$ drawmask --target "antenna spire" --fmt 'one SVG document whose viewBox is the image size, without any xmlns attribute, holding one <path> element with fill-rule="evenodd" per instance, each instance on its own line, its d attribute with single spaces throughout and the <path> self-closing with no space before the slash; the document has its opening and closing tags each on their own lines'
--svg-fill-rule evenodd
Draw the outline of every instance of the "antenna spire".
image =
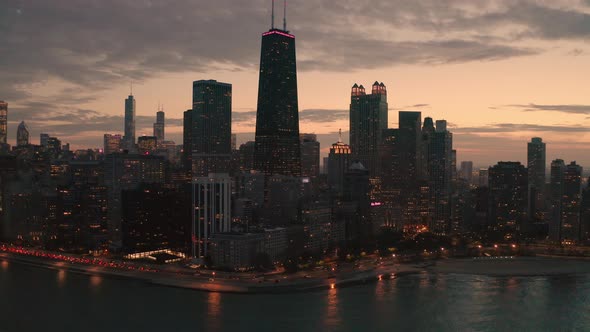
<svg viewBox="0 0 590 332">
<path fill-rule="evenodd" d="M 287 19 L 285 18 L 287 18 L 286 14 L 287 12 L 286 8 L 287 10 L 287 0 L 284 0 L 284 12 L 283 29 L 285 31 L 287 31 Z"/>
<path fill-rule="evenodd" d="M 274 24 L 275 20 L 275 0 L 272 0 L 272 8 L 271 25 L 271 29 L 274 29 L 275 28 Z"/>
<path fill-rule="evenodd" d="M 133 93 L 133 84 L 134 83 L 130 82 L 130 94 L 132 97 Z"/>
<path fill-rule="evenodd" d="M 342 131 L 340 127 L 339 132 L 339 141 L 337 142 L 341 143 L 342 141 Z"/>
</svg>

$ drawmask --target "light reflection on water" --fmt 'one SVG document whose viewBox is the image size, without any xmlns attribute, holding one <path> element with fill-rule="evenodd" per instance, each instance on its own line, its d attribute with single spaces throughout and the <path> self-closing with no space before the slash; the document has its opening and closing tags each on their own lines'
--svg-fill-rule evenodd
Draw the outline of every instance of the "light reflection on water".
<svg viewBox="0 0 590 332">
<path fill-rule="evenodd" d="M 333 330 L 342 324 L 338 306 L 339 305 L 338 298 L 338 289 L 335 287 L 330 289 L 325 293 L 326 297 L 326 313 L 324 316 L 324 322 L 323 327 L 324 325 L 323 331 L 328 331 Z"/>
<path fill-rule="evenodd" d="M 93 289 L 98 289 L 101 284 L 103 280 L 103 279 L 101 276 L 93 275 L 91 276 L 90 277 L 90 284 Z"/>
<path fill-rule="evenodd" d="M 66 279 L 66 271 L 64 270 L 59 270 L 57 274 L 57 282 L 60 287 L 63 287 L 65 283 Z"/>
<path fill-rule="evenodd" d="M 168 330 L 191 331 L 240 331 L 244 330 L 267 331 L 382 331 L 405 330 L 436 331 L 504 331 L 587 330 L 590 325 L 590 276 L 528 277 L 496 277 L 461 275 L 423 274 L 404 276 L 359 286 L 293 294 L 240 295 L 234 294 L 208 293 L 156 286 L 134 281 L 82 275 L 65 271 L 44 270 L 0 261 L 0 293 L 5 300 L 0 301 L 0 321 L 6 321 L 9 325 L 1 327 L 7 331 L 42 330 L 47 326 L 61 326 L 64 307 L 70 308 L 71 327 L 91 326 L 87 331 L 104 331 L 115 325 L 121 330 L 164 331 Z M 88 307 L 105 311 L 106 315 L 94 315 Z M 22 295 L 26 293 L 36 294 L 34 302 Z M 31 312 L 33 316 L 25 317 L 21 312 Z"/>
<path fill-rule="evenodd" d="M 221 319 L 222 308 L 221 304 L 222 294 L 215 292 L 207 293 L 207 318 L 209 322 L 209 326 L 216 330 L 220 329 L 222 318 Z M 238 315 L 241 313 L 234 313 Z"/>
</svg>

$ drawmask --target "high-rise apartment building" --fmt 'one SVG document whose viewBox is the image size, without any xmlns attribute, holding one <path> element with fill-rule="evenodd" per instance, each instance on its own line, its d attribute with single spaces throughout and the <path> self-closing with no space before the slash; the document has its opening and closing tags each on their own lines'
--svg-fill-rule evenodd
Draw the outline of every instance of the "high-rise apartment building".
<svg viewBox="0 0 590 332">
<path fill-rule="evenodd" d="M 572 244 L 581 240 L 582 227 L 581 223 L 582 181 L 581 177 L 583 169 L 575 161 L 567 165 L 560 158 L 551 162 L 551 180 L 550 184 L 551 217 L 549 232 L 550 240 L 564 244 Z"/>
<path fill-rule="evenodd" d="M 205 258 L 209 253 L 209 242 L 214 234 L 231 232 L 231 184 L 232 180 L 228 174 L 218 173 L 219 174 L 212 173 L 207 176 L 194 178 L 193 185 L 193 217 L 192 230 L 193 246 L 192 256 L 196 258 Z"/>
<path fill-rule="evenodd" d="M 496 165 L 489 168 L 489 210 L 488 215 L 490 226 L 506 239 L 510 239 L 524 226 L 527 221 L 528 199 L 528 170 L 519 162 L 500 162 Z"/>
<path fill-rule="evenodd" d="M 546 143 L 543 142 L 541 138 L 535 137 L 527 145 L 527 161 L 529 188 L 530 200 L 529 198 L 531 219 L 535 220 L 542 221 L 545 208 L 545 195 L 546 169 Z"/>
</svg>

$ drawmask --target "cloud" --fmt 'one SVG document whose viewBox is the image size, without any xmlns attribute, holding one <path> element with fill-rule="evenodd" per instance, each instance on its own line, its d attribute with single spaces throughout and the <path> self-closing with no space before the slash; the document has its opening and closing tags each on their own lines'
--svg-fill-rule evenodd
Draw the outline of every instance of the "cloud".
<svg viewBox="0 0 590 332">
<path fill-rule="evenodd" d="M 94 98 L 97 93 L 114 85 L 134 81 L 142 81 L 161 74 L 191 71 L 206 72 L 220 69 L 234 71 L 255 69 L 259 64 L 260 33 L 269 27 L 269 2 L 265 0 L 171 1 L 106 0 L 89 2 L 4 0 L 0 4 L 0 38 L 2 45 L 0 64 L 2 98 L 14 101 L 30 97 L 33 85 L 56 80 L 70 87 L 60 88 L 65 100 L 81 95 L 85 98 Z M 289 9 L 290 27 L 298 37 L 299 69 L 333 71 L 371 69 L 402 64 L 419 64 L 434 65 L 475 61 L 490 61 L 537 54 L 544 51 L 525 45 L 505 36 L 517 36 L 535 39 L 589 39 L 590 33 L 589 16 L 579 8 L 570 6 L 550 6 L 537 1 L 488 2 L 476 5 L 466 0 L 439 1 L 435 0 L 408 1 L 402 0 L 389 1 L 347 0 L 327 3 L 320 0 L 293 0 Z"/>
<path fill-rule="evenodd" d="M 579 125 L 573 125 L 569 126 L 565 125 L 549 125 L 527 124 L 519 124 L 502 123 L 498 124 L 491 124 L 487 126 L 469 127 L 456 127 L 452 129 L 452 132 L 457 133 L 470 133 L 474 134 L 497 133 L 509 133 L 513 132 L 517 133 L 524 132 L 545 132 L 568 133 L 584 133 L 590 131 L 590 127 L 587 127 Z"/>
<path fill-rule="evenodd" d="M 540 111 L 545 112 L 557 112 L 573 114 L 590 114 L 590 105 L 569 104 L 563 105 L 542 105 L 536 104 L 530 103 L 532 104 L 521 104 L 507 105 L 503 107 L 516 108 L 520 108 L 526 112 L 536 112 Z"/>
<path fill-rule="evenodd" d="M 349 120 L 349 110 L 341 110 L 319 109 L 305 109 L 299 113 L 301 123 L 302 122 L 308 122 L 321 123 L 334 122 L 342 120 Z"/>
</svg>

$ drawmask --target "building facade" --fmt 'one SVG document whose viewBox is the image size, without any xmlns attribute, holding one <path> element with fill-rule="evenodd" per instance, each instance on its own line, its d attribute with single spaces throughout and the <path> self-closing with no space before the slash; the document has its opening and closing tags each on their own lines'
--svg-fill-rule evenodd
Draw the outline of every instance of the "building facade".
<svg viewBox="0 0 590 332">
<path fill-rule="evenodd" d="M 231 133 L 232 85 L 212 80 L 202 80 L 193 82 L 193 106 L 191 122 L 192 177 L 203 177 L 211 173 L 229 173 L 231 164 Z"/>
<path fill-rule="evenodd" d="M 359 161 L 369 170 L 370 177 L 376 177 L 380 175 L 380 157 L 379 153 L 383 132 L 387 128 L 388 118 L 387 89 L 383 83 L 375 82 L 372 87 L 371 94 L 367 94 L 363 86 L 353 85 L 351 93 L 350 114 L 350 144 L 352 151 L 352 160 Z"/>
<path fill-rule="evenodd" d="M 256 125 L 254 166 L 256 170 L 268 175 L 301 176 L 301 158 L 300 154 L 298 101 L 295 36 L 285 30 L 273 29 L 262 34 L 262 41 Z"/>
</svg>

